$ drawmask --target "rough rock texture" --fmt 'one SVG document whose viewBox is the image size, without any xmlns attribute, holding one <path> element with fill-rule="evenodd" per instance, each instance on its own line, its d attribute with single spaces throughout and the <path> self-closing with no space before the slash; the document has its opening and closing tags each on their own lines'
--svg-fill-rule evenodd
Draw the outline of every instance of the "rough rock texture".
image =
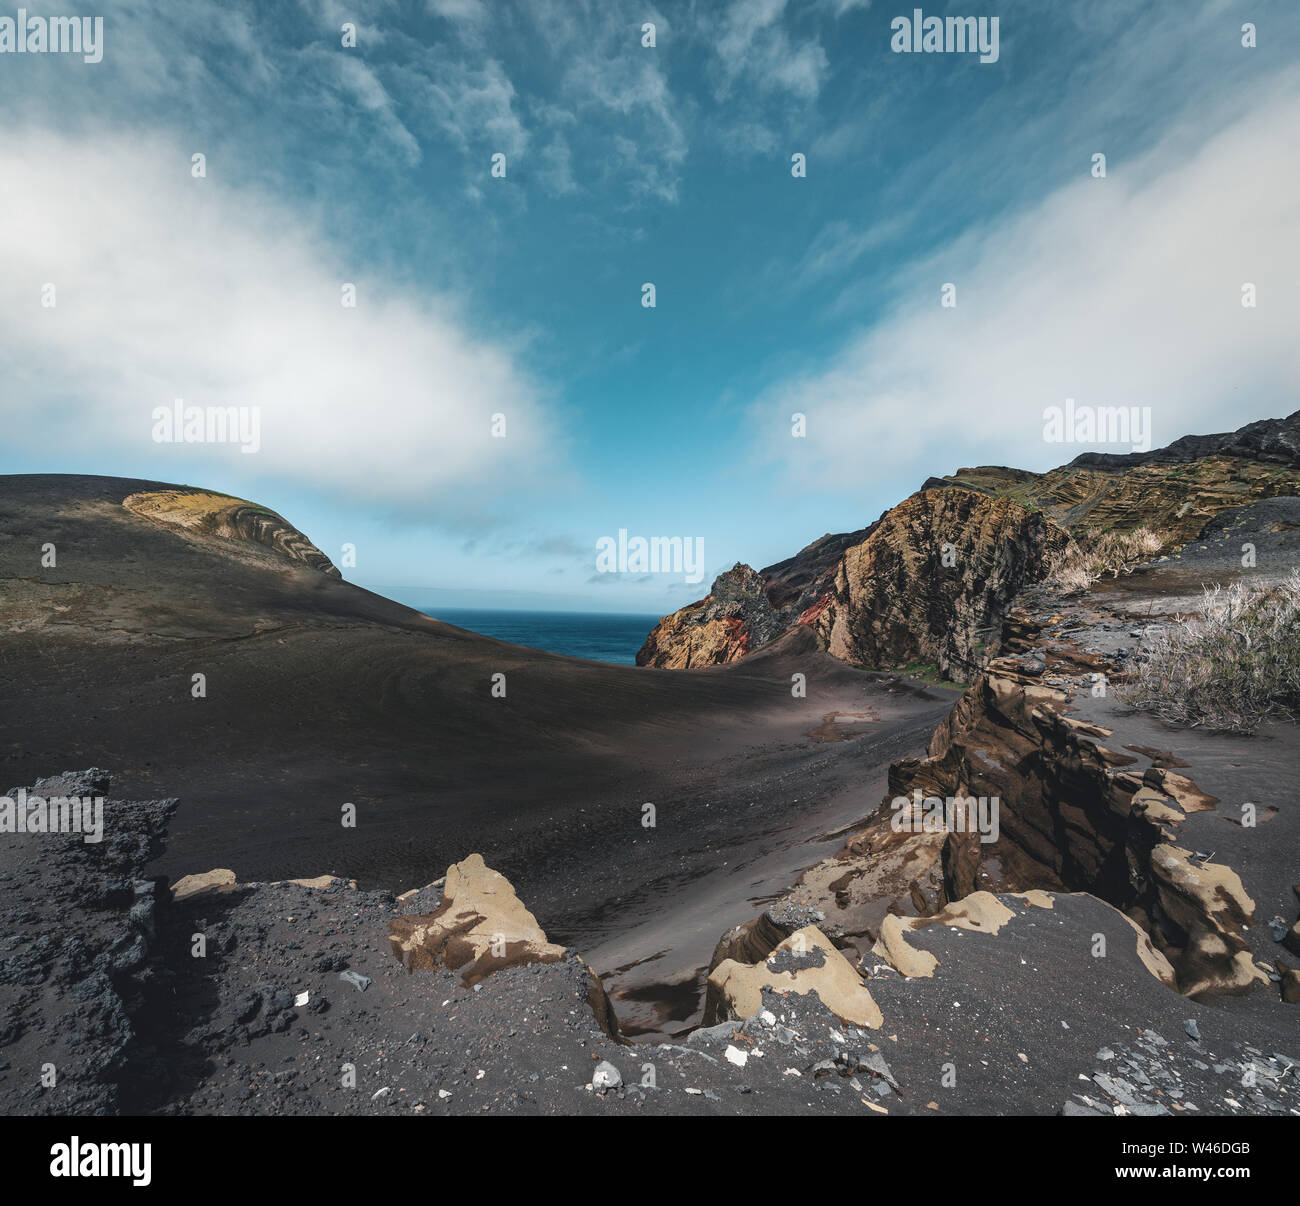
<svg viewBox="0 0 1300 1206">
<path fill-rule="evenodd" d="M 0 1113 L 112 1115 L 133 1108 L 132 1095 L 122 1087 L 127 1077 L 149 1077 L 160 1059 L 151 1034 L 137 1020 L 143 997 L 156 975 L 150 960 L 156 949 L 159 908 L 166 902 L 157 882 L 145 878 L 145 868 L 162 847 L 175 800 L 131 802 L 108 798 L 109 773 L 93 769 L 45 778 L 28 789 L 29 797 L 103 797 L 104 840 L 88 844 L 81 833 L 8 833 L 0 843 Z M 23 1070 L 21 1079 L 10 1075 L 10 1068 Z"/>
<path fill-rule="evenodd" d="M 1064 542 L 1059 529 L 1077 535 L 1147 526 L 1165 535 L 1168 550 L 1195 539 L 1217 515 L 1256 501 L 1300 493 L 1300 411 L 1284 419 L 1264 420 L 1224 435 L 1184 437 L 1165 448 L 1124 455 L 1086 453 L 1045 475 L 999 466 L 965 468 L 950 476 L 928 479 L 920 491 L 859 532 L 824 536 L 790 559 L 757 572 L 740 565 L 717 580 L 709 597 L 662 619 L 637 656 L 638 665 L 681 670 L 741 659 L 796 624 L 812 626 L 831 653 L 853 664 L 893 670 L 918 662 L 965 683 L 996 653 L 999 624 L 1017 590 L 1040 577 L 1052 552 Z M 956 565 L 945 568 L 939 551 L 944 543 L 955 545 Z M 991 510 L 962 496 L 969 491 L 1003 503 Z"/>
<path fill-rule="evenodd" d="M 709 966 L 710 973 L 727 959 L 744 964 L 758 963 L 793 933 L 808 926 L 816 926 L 825 919 L 819 911 L 782 902 L 749 921 L 737 926 L 726 932 L 715 947 Z"/>
<path fill-rule="evenodd" d="M 188 875 L 176 881 L 171 887 L 172 899 L 178 901 L 192 896 L 214 891 L 236 883 L 235 871 L 225 868 L 218 868 L 207 872 Z"/>
<path fill-rule="evenodd" d="M 823 930 L 839 943 L 921 977 L 930 961 L 899 949 L 913 917 L 928 918 L 979 890 L 1088 893 L 1116 909 L 1139 936 L 1137 955 L 1151 975 L 1193 998 L 1243 995 L 1273 984 L 1288 990 L 1276 953 L 1290 935 L 1294 865 L 1287 852 L 1300 818 L 1287 803 L 1300 763 L 1292 726 L 1280 723 L 1250 739 L 1179 729 L 1129 708 L 1112 688 L 1146 655 L 1147 640 L 1197 605 L 1202 582 L 1240 580 L 1264 588 L 1286 574 L 1300 550 L 1291 498 L 1278 498 L 1226 511 L 1183 551 L 1124 579 L 1065 597 L 1044 584 L 1025 590 L 1003 626 L 1002 655 L 989 664 L 937 728 L 926 756 L 895 760 L 882 808 L 853 832 L 837 856 L 809 869 L 775 908 L 795 906 L 824 913 Z M 976 796 L 997 800 L 998 833 L 927 832 L 896 825 L 893 800 Z M 1259 565 L 1242 567 L 1241 542 L 1257 547 Z"/>
<path fill-rule="evenodd" d="M 1133 454 L 1083 453 L 1066 465 L 1039 476 L 995 465 L 961 469 L 951 476 L 932 480 L 926 485 L 963 487 L 1018 499 L 1028 506 L 1040 508 L 1053 520 L 1073 532 L 1101 532 L 1146 526 L 1167 534 L 1173 546 L 1194 538 L 1216 514 L 1255 500 L 1294 494 L 1300 478 L 1300 459 L 1296 451 L 1300 436 L 1300 411 L 1284 419 L 1262 420 L 1229 434 L 1185 437 L 1164 448 Z"/>
<path fill-rule="evenodd" d="M 638 664 L 662 668 L 689 668 L 734 660 L 767 643 L 796 624 L 808 627 L 831 654 L 849 663 L 879 668 L 901 668 L 923 662 L 945 677 L 968 679 L 986 659 L 985 645 L 997 636 L 1005 609 L 1021 586 L 1041 576 L 1052 553 L 1067 544 L 1067 534 L 1018 503 L 963 489 L 923 490 L 892 509 L 867 530 L 844 537 L 825 537 L 796 558 L 756 573 L 741 565 L 716 580 L 709 598 L 662 619 L 637 656 Z"/>
<path fill-rule="evenodd" d="M 986 648 L 995 644 L 1006 609 L 1022 586 L 1041 577 L 1052 554 L 1066 545 L 1066 533 L 1016 502 L 953 489 L 921 491 L 890 511 L 865 541 L 847 550 L 839 562 L 831 590 L 820 608 L 805 619 L 822 637 L 829 653 L 849 663 L 886 669 L 903 668 L 914 662 L 934 663 L 943 677 L 966 681 L 986 662 Z"/>
<path fill-rule="evenodd" d="M 749 567 L 739 563 L 714 581 L 709 597 L 662 619 L 637 655 L 637 664 L 676 669 L 691 669 L 733 661 L 779 635 L 787 626 L 768 601 L 764 580 Z"/>
<path fill-rule="evenodd" d="M 258 545 L 319 570 L 334 578 L 341 577 L 338 569 L 306 536 L 278 514 L 257 504 L 228 496 L 199 490 L 172 489 L 135 493 L 124 499 L 122 505 L 129 511 L 192 536 L 209 537 Z"/>
<path fill-rule="evenodd" d="M 474 854 L 448 868 L 441 906 L 429 914 L 404 916 L 390 922 L 390 942 L 394 953 L 411 972 L 440 966 L 461 971 L 464 984 L 471 986 L 500 969 L 521 964 L 559 962 L 567 956 L 564 948 L 549 942 L 546 935 L 504 876 L 486 866 L 480 854 Z"/>
<path fill-rule="evenodd" d="M 1245 989 L 1257 977 L 1240 931 L 1253 919 L 1254 906 L 1232 869 L 1206 861 L 1195 861 L 1174 843 L 1188 803 L 1200 808 L 1205 798 L 1184 776 L 1155 766 L 1138 776 L 1126 769 L 1135 759 L 1102 743 L 1112 732 L 1067 716 L 1065 692 L 1018 673 L 1014 658 L 992 662 L 937 731 L 927 759 L 901 761 L 890 770 L 891 795 L 998 797 L 1000 801 L 1000 834 L 989 853 L 1020 886 L 1036 885 L 1090 891 L 1123 910 L 1150 919 L 1155 936 L 1177 971 L 1180 990 L 1188 994 Z M 974 879 L 974 869 L 959 883 L 946 866 L 945 896 L 958 899 Z M 945 846 L 964 845 L 967 854 L 981 857 L 980 844 L 950 833 Z"/>
<path fill-rule="evenodd" d="M 855 969 L 816 926 L 807 926 L 784 938 L 763 960 L 747 965 L 728 958 L 720 963 L 709 976 L 704 1022 L 707 1027 L 727 1020 L 752 1017 L 761 1010 L 764 989 L 803 995 L 815 992 L 823 1005 L 848 1024 L 876 1029 L 883 1024 L 882 1014 Z"/>
</svg>

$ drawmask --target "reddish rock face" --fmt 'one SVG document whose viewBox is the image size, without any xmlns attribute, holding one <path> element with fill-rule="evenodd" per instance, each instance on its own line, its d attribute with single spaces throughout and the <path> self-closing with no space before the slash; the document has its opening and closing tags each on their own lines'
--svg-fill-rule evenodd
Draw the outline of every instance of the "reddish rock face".
<svg viewBox="0 0 1300 1206">
<path fill-rule="evenodd" d="M 961 469 L 949 477 L 929 479 L 922 489 L 859 532 L 822 536 L 793 557 L 757 572 L 741 563 L 715 581 L 711 596 L 662 619 L 637 656 L 639 666 L 690 668 L 735 661 L 797 625 L 814 631 L 827 651 L 852 664 L 895 670 L 916 662 L 948 679 L 970 683 L 996 652 L 1001 625 L 1019 588 L 1042 578 L 1054 553 L 1072 536 L 1147 528 L 1164 535 L 1166 550 L 1195 539 L 1216 516 L 1254 500 L 1295 494 L 1300 454 L 1300 412 L 1286 418 L 1253 423 L 1232 434 L 1186 437 L 1160 450 L 1122 455 L 1088 453 L 1044 475 L 995 465 Z"/>
<path fill-rule="evenodd" d="M 1040 578 L 1051 555 L 1069 541 L 1066 532 L 1016 501 L 964 489 L 946 488 L 921 491 L 885 514 L 876 524 L 848 537 L 824 537 L 794 558 L 758 573 L 740 564 L 718 579 L 709 597 L 665 618 L 649 636 L 637 664 L 665 668 L 690 668 L 733 661 L 798 624 L 812 629 L 829 652 L 847 662 L 879 668 L 900 668 L 916 661 L 934 666 L 943 677 L 967 679 L 986 661 L 985 645 L 995 637 L 1012 596 L 1026 583 Z"/>
<path fill-rule="evenodd" d="M 765 580 L 749 567 L 738 564 L 715 580 L 709 597 L 662 619 L 637 655 L 637 664 L 661 668 L 686 669 L 716 665 L 736 660 L 754 648 L 778 636 L 787 627 L 768 602 Z"/>
</svg>

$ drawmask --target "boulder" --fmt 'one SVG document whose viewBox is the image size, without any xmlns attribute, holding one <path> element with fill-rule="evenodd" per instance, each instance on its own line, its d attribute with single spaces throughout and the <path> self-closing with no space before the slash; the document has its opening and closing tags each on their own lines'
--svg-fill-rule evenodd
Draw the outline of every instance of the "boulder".
<svg viewBox="0 0 1300 1206">
<path fill-rule="evenodd" d="M 171 888 L 172 900 L 178 901 L 194 896 L 217 891 L 223 888 L 234 886 L 236 882 L 234 870 L 218 868 L 205 873 L 188 875 L 175 882 Z"/>
<path fill-rule="evenodd" d="M 727 959 L 746 964 L 757 963 L 773 951 L 781 942 L 800 929 L 824 921 L 824 915 L 821 911 L 789 901 L 780 901 L 762 914 L 726 932 L 715 947 L 709 966 L 710 972 Z"/>
<path fill-rule="evenodd" d="M 441 906 L 430 913 L 401 916 L 389 922 L 389 940 L 394 954 L 411 971 L 440 967 L 461 971 L 466 986 L 475 984 L 494 971 L 521 964 L 558 962 L 566 958 L 566 948 L 552 943 L 503 875 L 487 867 L 478 853 L 448 868 Z"/>
<path fill-rule="evenodd" d="M 1239 876 L 1232 868 L 1206 861 L 1198 861 L 1191 852 L 1170 844 L 1159 844 L 1151 850 L 1150 865 L 1160 905 L 1168 916 L 1187 933 L 1187 943 L 1177 961 L 1179 991 L 1192 998 L 1211 993 L 1242 993 L 1258 982 L 1268 983 L 1267 976 L 1254 965 L 1249 948 L 1241 935 L 1242 927 L 1253 921 L 1255 904 L 1247 894 Z"/>
<path fill-rule="evenodd" d="M 809 925 L 786 938 L 764 961 L 746 965 L 729 958 L 720 963 L 709 976 L 703 1025 L 712 1026 L 731 1019 L 741 1019 L 755 1016 L 763 1007 L 762 994 L 764 988 L 804 995 L 814 991 L 822 1003 L 846 1024 L 876 1029 L 883 1024 L 882 1014 L 858 973 L 821 930 Z"/>
</svg>

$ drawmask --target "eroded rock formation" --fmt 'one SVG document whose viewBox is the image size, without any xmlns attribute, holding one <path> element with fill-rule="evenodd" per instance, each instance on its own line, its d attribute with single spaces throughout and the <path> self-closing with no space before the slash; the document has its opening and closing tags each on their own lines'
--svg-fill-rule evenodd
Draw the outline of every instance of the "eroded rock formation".
<svg viewBox="0 0 1300 1206">
<path fill-rule="evenodd" d="M 882 1014 L 860 976 L 824 933 L 811 924 L 789 935 L 761 959 L 749 965 L 726 958 L 710 972 L 703 1023 L 709 1027 L 730 1019 L 754 1017 L 761 1009 L 763 988 L 802 996 L 814 991 L 825 1007 L 848 1024 L 877 1029 L 883 1024 Z"/>
<path fill-rule="evenodd" d="M 1038 580 L 1067 535 L 1152 528 L 1171 550 L 1197 537 L 1218 515 L 1254 501 L 1296 494 L 1300 464 L 1300 414 L 1253 423 L 1231 434 L 1184 437 L 1163 449 L 1122 455 L 1087 453 L 1044 475 L 1000 466 L 979 466 L 927 481 L 922 489 L 863 530 L 820 538 L 792 558 L 758 571 L 739 564 L 716 580 L 709 596 L 662 619 L 637 656 L 639 666 L 688 669 L 738 660 L 795 626 L 809 626 L 830 653 L 851 663 L 881 669 L 915 668 L 967 683 L 998 650 L 997 637 L 1002 619 L 1020 586 Z"/>
<path fill-rule="evenodd" d="M 638 664 L 663 668 L 691 668 L 735 660 L 798 624 L 809 628 L 830 653 L 850 663 L 881 668 L 901 668 L 921 662 L 945 677 L 968 678 L 984 663 L 987 643 L 996 638 L 1006 607 L 1022 585 L 1041 577 L 1053 552 L 1067 544 L 1067 534 L 1018 502 L 960 489 L 923 490 L 889 511 L 872 527 L 849 537 L 825 537 L 799 556 L 758 573 L 740 564 L 717 580 L 709 597 L 663 619 L 638 654 Z"/>
<path fill-rule="evenodd" d="M 820 634 L 829 653 L 855 665 L 898 669 L 917 662 L 934 664 L 943 677 L 965 681 L 986 661 L 986 650 L 996 642 L 1005 611 L 1022 586 L 1041 577 L 1053 552 L 1065 547 L 1066 533 L 1016 502 L 954 489 L 921 491 L 890 511 L 865 541 L 848 549 L 838 563 L 831 591 L 803 620 Z"/>
<path fill-rule="evenodd" d="M 340 577 L 338 569 L 306 536 L 278 514 L 262 506 L 232 497 L 201 490 L 170 489 L 131 494 L 121 504 L 131 512 L 188 534 L 246 543 L 271 550 L 336 578 Z"/>
<path fill-rule="evenodd" d="M 774 609 L 767 598 L 765 580 L 749 567 L 739 563 L 716 579 L 707 598 L 664 618 L 650 634 L 637 656 L 637 664 L 676 669 L 693 669 L 733 661 L 779 635 L 788 625 L 788 617 Z"/>
<path fill-rule="evenodd" d="M 1241 930 L 1252 921 L 1254 906 L 1233 869 L 1197 858 L 1177 844 L 1179 826 L 1189 811 L 1214 806 L 1185 776 L 1153 765 L 1139 777 L 1127 769 L 1136 759 L 1103 743 L 1112 732 L 1068 716 L 1065 693 L 1019 673 L 1012 658 L 992 662 L 936 732 L 927 758 L 903 760 L 891 767 L 890 788 L 894 797 L 920 791 L 924 797 L 985 796 L 1000 800 L 1000 835 L 989 847 L 969 835 L 947 833 L 944 839 L 943 882 L 946 899 L 960 899 L 975 886 L 983 857 L 996 858 L 1004 878 L 1026 885 L 1089 891 L 1142 922 L 1176 970 L 1179 990 L 1187 994 L 1243 990 L 1264 977 L 1255 968 Z"/>
<path fill-rule="evenodd" d="M 566 958 L 565 948 L 551 943 L 531 912 L 523 905 L 506 877 L 486 866 L 480 854 L 474 854 L 448 868 L 441 906 L 430 913 L 403 916 L 389 923 L 392 952 L 412 971 L 440 966 L 461 971 L 464 983 L 469 987 L 501 968 L 530 963 L 558 962 Z"/>
</svg>

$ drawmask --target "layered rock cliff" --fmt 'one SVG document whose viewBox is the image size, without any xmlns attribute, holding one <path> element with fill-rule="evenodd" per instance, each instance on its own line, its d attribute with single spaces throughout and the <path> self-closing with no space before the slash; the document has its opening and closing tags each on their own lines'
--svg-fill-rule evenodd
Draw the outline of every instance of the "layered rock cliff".
<svg viewBox="0 0 1300 1206">
<path fill-rule="evenodd" d="M 952 486 L 1018 499 L 1073 532 L 1103 533 L 1145 526 L 1166 534 L 1172 546 L 1194 539 L 1214 515 L 1254 500 L 1294 494 L 1300 461 L 1300 410 L 1287 418 L 1254 422 L 1232 433 L 1184 437 L 1161 449 L 1129 454 L 1084 453 L 1065 465 L 1041 475 L 997 466 L 966 467 L 949 476 L 928 480 L 926 487 Z"/>
<path fill-rule="evenodd" d="M 1053 554 L 1069 541 L 1064 530 L 1017 502 L 962 488 L 923 490 L 887 512 L 872 526 L 854 534 L 824 537 L 793 558 L 758 572 L 739 564 L 715 581 L 709 597 L 663 619 L 636 657 L 639 665 L 683 669 L 734 661 L 797 625 L 809 627 L 827 650 L 848 663 L 893 669 L 924 662 L 945 678 L 965 679 L 983 665 L 985 644 L 997 634 L 1006 608 L 1022 585 L 1039 579 Z"/>
<path fill-rule="evenodd" d="M 268 549 L 336 578 L 341 576 L 337 568 L 306 536 L 276 512 L 248 501 L 206 491 L 180 488 L 133 493 L 122 501 L 128 511 L 192 536 L 215 537 L 224 541 L 239 542 Z"/>
<path fill-rule="evenodd" d="M 986 797 L 999 801 L 999 836 L 990 847 L 977 834 L 947 832 L 940 849 L 944 899 L 958 900 L 979 889 L 984 859 L 995 862 L 998 873 L 1022 887 L 1033 885 L 1091 892 L 1121 909 L 1147 931 L 1174 969 L 1179 990 L 1188 995 L 1243 990 L 1268 978 L 1255 967 L 1242 931 L 1254 920 L 1255 905 L 1234 869 L 1184 848 L 1180 830 L 1189 813 L 1211 810 L 1218 801 L 1202 792 L 1191 779 L 1157 763 L 1135 771 L 1139 759 L 1108 743 L 1116 732 L 1069 716 L 1069 693 L 1023 674 L 1014 657 L 992 662 L 935 734 L 928 759 L 900 761 L 890 770 L 890 790 L 895 799 L 919 792 L 922 798 Z"/>
<path fill-rule="evenodd" d="M 1185 437 L 1162 449 L 1122 455 L 1087 453 L 1044 475 L 1000 466 L 965 468 L 950 476 L 928 479 L 923 488 L 859 532 L 823 536 L 794 557 L 757 571 L 740 563 L 717 580 L 709 596 L 662 619 L 637 655 L 638 666 L 680 669 L 720 664 L 742 658 L 794 626 L 808 626 L 830 653 L 850 663 L 880 669 L 901 669 L 918 662 L 947 678 L 969 683 L 996 652 L 999 629 L 1018 590 L 1044 576 L 1053 556 L 1071 537 L 1148 527 L 1162 535 L 1167 551 L 1196 538 L 1215 516 L 1252 501 L 1296 493 L 1300 455 L 1300 411 L 1287 418 L 1254 422 L 1233 433 Z"/>
<path fill-rule="evenodd" d="M 798 926 L 814 920 L 837 945 L 860 954 L 859 970 L 868 977 L 876 959 L 908 976 L 931 974 L 901 944 L 907 933 L 946 916 L 951 907 L 987 891 L 1089 894 L 1120 912 L 1137 935 L 1139 959 L 1156 979 L 1192 999 L 1280 989 L 1284 1004 L 1297 998 L 1280 952 L 1299 949 L 1293 847 L 1300 815 L 1284 803 L 1300 762 L 1290 724 L 1262 725 L 1247 747 L 1235 735 L 1179 728 L 1125 704 L 1122 683 L 1196 603 L 1197 583 L 1236 576 L 1265 589 L 1300 555 L 1300 525 L 1282 522 L 1300 506 L 1293 498 L 1226 511 L 1221 520 L 1235 535 L 1225 546 L 1209 541 L 1130 577 L 1066 595 L 1047 583 L 1025 590 L 1004 623 L 1000 655 L 987 665 L 936 730 L 925 756 L 895 760 L 881 806 L 855 829 L 837 855 L 807 870 L 788 895 L 725 937 L 713 959 L 758 958 Z M 1262 568 L 1243 568 L 1237 554 L 1243 538 L 1260 548 Z M 971 825 L 975 812 L 952 809 L 964 800 L 992 825 Z"/>
</svg>

